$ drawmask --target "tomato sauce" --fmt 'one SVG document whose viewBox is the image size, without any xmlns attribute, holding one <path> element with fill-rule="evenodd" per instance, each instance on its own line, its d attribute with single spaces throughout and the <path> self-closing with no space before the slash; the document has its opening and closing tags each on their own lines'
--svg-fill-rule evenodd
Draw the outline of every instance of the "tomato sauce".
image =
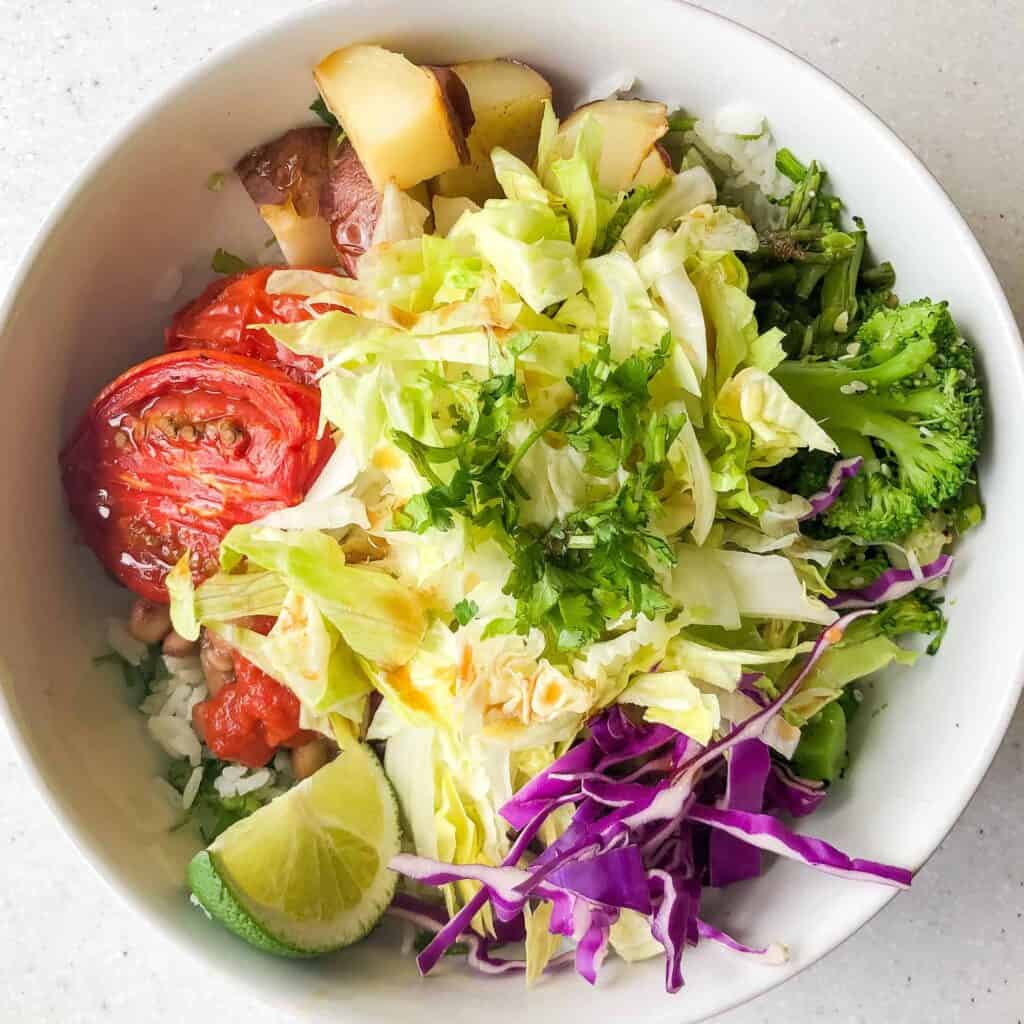
<svg viewBox="0 0 1024 1024">
<path fill-rule="evenodd" d="M 299 728 L 300 704 L 294 693 L 234 651 L 235 682 L 224 686 L 213 698 L 197 705 L 193 712 L 193 724 L 217 758 L 255 768 L 264 766 L 271 760 L 278 748 L 300 746 L 314 738 L 316 733 Z"/>
</svg>

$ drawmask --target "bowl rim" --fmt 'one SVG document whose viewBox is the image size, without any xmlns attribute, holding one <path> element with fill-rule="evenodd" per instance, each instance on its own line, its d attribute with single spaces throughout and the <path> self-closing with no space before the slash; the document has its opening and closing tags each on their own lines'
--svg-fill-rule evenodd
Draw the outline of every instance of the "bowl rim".
<svg viewBox="0 0 1024 1024">
<path fill-rule="evenodd" d="M 328 10 L 373 6 L 374 0 L 319 0 L 311 5 L 276 16 L 222 46 L 147 97 L 103 142 L 59 193 L 20 256 L 0 300 L 0 339 L 18 310 L 20 295 L 55 230 L 71 211 L 90 185 L 144 124 L 220 68 L 232 63 L 239 54 L 302 22 L 318 20 Z M 910 146 L 866 103 L 812 62 L 765 34 L 719 12 L 706 9 L 691 0 L 625 0 L 648 11 L 655 3 L 668 18 L 672 9 L 688 8 L 690 16 L 722 22 L 729 31 L 746 35 L 760 49 L 791 65 L 802 65 L 840 108 L 867 116 L 876 132 L 886 137 L 933 200 L 945 208 L 963 255 L 990 284 L 995 314 L 1000 320 L 1018 382 L 1024 392 L 1024 346 L 1019 328 L 1000 280 L 983 248 L 952 198 Z M 24 771 L 61 830 L 92 870 L 132 912 L 193 961 L 204 963 L 197 949 L 108 867 L 97 842 L 79 831 L 65 799 L 52 787 L 8 689 L 8 674 L 0 670 L 0 717 Z M 913 869 L 916 877 L 954 828 L 984 780 L 1005 737 L 1024 688 L 1024 645 L 1021 641 L 1014 677 L 1008 681 L 1004 699 L 991 719 L 993 726 L 969 781 L 962 786 L 956 800 L 950 802 L 927 853 Z M 755 1000 L 819 962 L 863 928 L 898 894 L 896 889 L 878 887 L 873 898 L 866 898 L 848 931 L 815 950 L 791 970 L 780 970 L 754 992 L 725 1000 L 711 1017 Z M 243 992 L 243 981 L 237 973 L 216 964 L 217 974 L 231 986 Z M 276 1002 L 264 989 L 244 988 L 249 997 L 265 1004 Z M 416 0 L 421 4 L 429 2 L 443 9 L 442 0 Z"/>
</svg>

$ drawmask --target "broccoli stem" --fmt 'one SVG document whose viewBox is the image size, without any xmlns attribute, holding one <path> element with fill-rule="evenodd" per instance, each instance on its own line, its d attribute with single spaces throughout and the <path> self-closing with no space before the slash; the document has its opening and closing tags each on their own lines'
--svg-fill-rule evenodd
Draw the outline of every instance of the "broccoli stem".
<svg viewBox="0 0 1024 1024">
<path fill-rule="evenodd" d="M 835 364 L 785 363 L 776 370 L 776 377 L 797 404 L 818 403 L 814 401 L 819 395 L 827 410 L 834 398 L 841 399 L 842 394 L 835 394 L 841 387 L 859 382 L 873 387 L 888 385 L 911 376 L 925 366 L 936 350 L 931 339 L 919 339 L 906 345 L 904 349 L 878 366 L 840 367 Z"/>
</svg>

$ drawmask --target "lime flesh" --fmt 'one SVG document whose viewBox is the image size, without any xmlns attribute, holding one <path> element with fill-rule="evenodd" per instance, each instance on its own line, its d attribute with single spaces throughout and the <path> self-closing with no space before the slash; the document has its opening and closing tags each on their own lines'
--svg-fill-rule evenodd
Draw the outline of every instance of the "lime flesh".
<svg viewBox="0 0 1024 1024">
<path fill-rule="evenodd" d="M 276 800 L 229 828 L 206 850 L 198 853 L 188 867 L 188 882 L 195 900 L 216 920 L 254 946 L 278 955 L 296 957 L 313 956 L 346 946 L 367 935 L 390 903 L 398 877 L 386 865 L 401 847 L 397 808 L 391 789 L 376 757 L 367 747 L 354 744 L 332 762 Z"/>
</svg>

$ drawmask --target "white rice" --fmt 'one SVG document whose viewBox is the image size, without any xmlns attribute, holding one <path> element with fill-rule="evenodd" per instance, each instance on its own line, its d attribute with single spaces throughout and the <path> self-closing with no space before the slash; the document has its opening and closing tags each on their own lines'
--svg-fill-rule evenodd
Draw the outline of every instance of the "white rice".
<svg viewBox="0 0 1024 1024">
<path fill-rule="evenodd" d="M 194 768 L 184 789 L 181 797 L 183 809 L 186 810 L 190 809 L 196 797 L 205 771 L 201 765 Z"/>
<path fill-rule="evenodd" d="M 755 138 L 747 138 L 735 131 L 723 130 L 723 126 L 732 124 L 727 115 L 720 120 L 720 114 L 696 121 L 692 133 L 701 150 L 724 175 L 731 186 L 739 188 L 750 185 L 755 186 L 768 196 L 778 198 L 789 194 L 793 186 L 791 181 L 776 168 L 777 147 L 762 115 L 756 115 L 760 125 L 760 134 Z M 748 114 L 747 127 L 756 119 Z"/>
<path fill-rule="evenodd" d="M 141 702 L 139 709 L 147 718 L 147 726 L 151 735 L 169 756 L 176 759 L 185 758 L 195 768 L 201 763 L 203 750 L 202 745 L 192 725 L 192 712 L 195 706 L 209 696 L 198 657 L 178 658 L 164 657 L 163 662 L 170 676 L 153 681 L 150 694 Z M 111 628 L 112 635 L 117 632 Z"/>
<path fill-rule="evenodd" d="M 171 757 L 177 759 L 186 758 L 193 767 L 199 765 L 201 760 L 201 745 L 190 723 L 182 718 L 159 714 L 149 718 L 147 724 L 150 733 L 156 741 Z"/>
<path fill-rule="evenodd" d="M 122 620 L 111 618 L 107 620 L 107 640 L 112 650 L 130 664 L 137 667 L 144 660 L 148 653 L 147 645 L 133 637 Z"/>
<path fill-rule="evenodd" d="M 194 686 L 206 682 L 199 656 L 192 656 L 181 658 L 172 657 L 164 655 L 163 660 L 168 672 L 176 681 Z"/>
<path fill-rule="evenodd" d="M 214 781 L 214 788 L 221 797 L 239 796 L 254 792 L 270 785 L 274 780 L 274 773 L 268 768 L 262 768 L 251 771 L 243 766 L 237 765 L 227 765 Z"/>
</svg>

